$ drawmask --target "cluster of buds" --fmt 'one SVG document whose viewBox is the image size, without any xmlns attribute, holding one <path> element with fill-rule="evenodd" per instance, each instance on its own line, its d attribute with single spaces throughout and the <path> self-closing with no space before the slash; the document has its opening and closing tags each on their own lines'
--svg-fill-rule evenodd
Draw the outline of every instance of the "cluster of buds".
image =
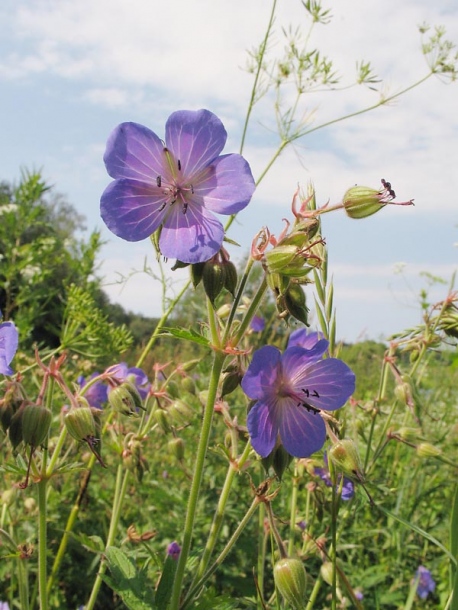
<svg viewBox="0 0 458 610">
<path fill-rule="evenodd" d="M 225 249 L 221 247 L 221 250 L 212 258 L 206 262 L 193 264 L 191 267 L 191 276 L 193 284 L 195 288 L 202 282 L 206 293 L 212 304 L 213 304 L 224 288 L 234 297 L 237 284 L 237 273 L 235 265 L 229 260 L 229 256 Z"/>
<path fill-rule="evenodd" d="M 295 219 L 292 226 L 285 218 L 286 226 L 278 238 L 270 234 L 267 228 L 262 229 L 255 237 L 251 249 L 251 257 L 262 262 L 266 275 L 268 285 L 275 295 L 277 310 L 280 316 L 285 318 L 291 316 L 307 325 L 308 321 L 308 312 L 305 295 L 301 285 L 311 282 L 308 277 L 313 269 L 321 266 L 324 256 L 324 241 L 320 234 L 320 224 L 316 214 L 314 192 L 303 202 L 298 210 L 296 203 L 298 193 L 296 192 L 293 199 L 292 209 Z"/>
</svg>

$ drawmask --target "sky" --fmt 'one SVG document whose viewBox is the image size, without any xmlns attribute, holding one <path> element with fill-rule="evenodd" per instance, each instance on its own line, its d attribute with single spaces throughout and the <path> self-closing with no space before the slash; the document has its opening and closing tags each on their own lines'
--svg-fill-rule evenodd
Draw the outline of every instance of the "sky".
<svg viewBox="0 0 458 610">
<path fill-rule="evenodd" d="M 149 241 L 126 243 L 109 232 L 99 217 L 99 197 L 110 180 L 102 163 L 106 140 L 114 127 L 125 120 L 144 124 L 163 138 L 166 118 L 175 110 L 207 108 L 220 117 L 229 133 L 225 152 L 238 152 L 253 81 L 248 55 L 262 42 L 272 6 L 268 0 L 129 0 L 1 0 L 0 19 L 3 24 L 0 46 L 0 180 L 18 182 L 21 168 L 36 169 L 86 217 L 88 230 L 99 228 L 105 241 L 98 272 L 112 301 L 121 303 L 126 309 L 149 316 L 161 314 L 161 286 L 156 278 L 141 271 L 146 266 L 157 275 L 159 270 Z M 414 199 L 415 207 L 389 206 L 370 218 L 353 221 L 340 212 L 323 216 L 323 232 L 329 251 L 329 270 L 334 282 L 339 340 L 382 339 L 420 322 L 419 290 L 426 289 L 432 302 L 446 298 L 449 284 L 430 281 L 431 276 L 449 281 L 458 264 L 458 85 L 434 76 L 389 104 L 312 132 L 282 153 L 261 182 L 249 206 L 238 217 L 228 233 L 241 247 L 229 249 L 235 261 L 247 255 L 253 236 L 265 225 L 275 234 L 280 233 L 298 185 L 305 189 L 313 181 L 319 205 L 339 203 L 348 187 L 358 184 L 378 188 L 382 177 L 391 182 L 399 201 Z M 334 91 L 315 90 L 302 97 L 297 112 L 312 129 L 371 106 L 422 79 L 430 71 L 421 50 L 420 24 L 445 25 L 447 38 L 458 45 L 458 6 L 455 0 L 384 0 L 344 0 L 334 3 L 323 1 L 323 8 L 332 11 L 330 23 L 312 28 L 300 0 L 278 0 L 272 38 L 269 42 L 267 61 L 283 57 L 286 31 L 308 40 L 308 48 L 330 59 L 341 80 Z M 243 153 L 258 180 L 278 146 L 273 96 L 267 95 L 254 107 Z M 355 80 L 355 64 L 367 60 L 382 82 L 370 87 L 350 86 Z M 188 272 L 170 272 L 166 266 L 172 296 Z M 282 108 L 293 102 L 293 89 L 285 90 Z"/>
</svg>

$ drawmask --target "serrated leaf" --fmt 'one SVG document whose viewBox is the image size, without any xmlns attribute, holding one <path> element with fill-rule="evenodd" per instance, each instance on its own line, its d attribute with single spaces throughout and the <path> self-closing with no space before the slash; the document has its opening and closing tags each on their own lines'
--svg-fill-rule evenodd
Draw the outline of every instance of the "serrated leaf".
<svg viewBox="0 0 458 610">
<path fill-rule="evenodd" d="M 178 328 L 164 328 L 163 331 L 165 332 L 161 332 L 161 336 L 174 336 L 174 337 L 194 342 L 204 346 L 209 346 L 210 344 L 208 339 L 202 335 L 198 333 L 192 329 Z"/>
<path fill-rule="evenodd" d="M 109 547 L 105 553 L 111 575 L 104 575 L 103 579 L 121 598 L 129 610 L 151 610 L 155 608 L 154 599 L 154 593 L 148 584 L 146 572 L 138 568 L 133 559 L 116 547 Z"/>
</svg>

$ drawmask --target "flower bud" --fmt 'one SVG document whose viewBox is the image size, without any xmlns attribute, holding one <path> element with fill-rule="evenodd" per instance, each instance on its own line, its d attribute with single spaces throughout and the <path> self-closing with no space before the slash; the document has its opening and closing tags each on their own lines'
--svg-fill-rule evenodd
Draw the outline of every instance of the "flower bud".
<svg viewBox="0 0 458 610">
<path fill-rule="evenodd" d="M 22 427 L 22 418 L 25 406 L 21 406 L 16 412 L 11 419 L 10 424 L 8 430 L 8 435 L 12 446 L 14 451 L 23 440 Z"/>
<path fill-rule="evenodd" d="M 369 187 L 359 186 L 354 186 L 347 190 L 343 198 L 343 202 L 346 213 L 350 218 L 359 219 L 367 217 L 374 214 L 384 207 L 387 204 L 382 202 L 380 191 Z"/>
<path fill-rule="evenodd" d="M 194 287 L 195 288 L 198 286 L 202 279 L 205 265 L 205 261 L 200 263 L 196 263 L 191 265 L 191 280 Z"/>
<path fill-rule="evenodd" d="M 418 445 L 416 449 L 418 456 L 426 458 L 431 457 L 438 457 L 442 452 L 440 448 L 436 447 L 430 443 L 424 442 Z"/>
<path fill-rule="evenodd" d="M 109 403 L 115 411 L 128 416 L 138 416 L 138 409 L 144 409 L 141 397 L 136 387 L 132 383 L 125 381 L 120 385 L 109 390 L 108 397 L 108 401 Z"/>
<path fill-rule="evenodd" d="M 203 272 L 203 281 L 204 289 L 211 303 L 213 304 L 225 285 L 225 280 L 226 274 L 224 266 L 222 263 L 207 261 L 205 264 Z"/>
<path fill-rule="evenodd" d="M 417 429 L 408 427 L 401 427 L 400 429 L 395 432 L 395 433 L 401 440 L 409 442 L 412 442 L 416 440 L 421 432 Z"/>
<path fill-rule="evenodd" d="M 282 444 L 278 444 L 269 455 L 261 460 L 262 464 L 268 473 L 270 467 L 273 469 L 280 481 L 284 473 L 290 464 L 293 458 L 285 449 Z"/>
<path fill-rule="evenodd" d="M 234 264 L 231 261 L 227 260 L 223 262 L 224 270 L 224 287 L 234 298 L 238 279 L 237 274 L 237 270 Z"/>
<path fill-rule="evenodd" d="M 288 313 L 293 317 L 308 327 L 308 314 L 309 310 L 306 305 L 306 299 L 305 292 L 299 284 L 291 283 L 283 298 L 283 302 Z"/>
<path fill-rule="evenodd" d="M 327 584 L 331 586 L 332 585 L 333 577 L 333 567 L 332 562 L 328 561 L 323 563 L 320 568 L 320 574 L 322 578 Z"/>
<path fill-rule="evenodd" d="M 171 453 L 177 460 L 181 462 L 184 458 L 184 442 L 180 437 L 176 437 L 171 439 L 168 443 L 168 447 Z"/>
<path fill-rule="evenodd" d="M 154 411 L 154 417 L 158 425 L 163 432 L 166 433 L 170 432 L 171 428 L 169 423 L 168 420 L 167 413 L 164 409 L 158 408 Z"/>
<path fill-rule="evenodd" d="M 182 389 L 186 392 L 190 394 L 195 395 L 196 393 L 196 386 L 194 380 L 190 377 L 186 377 L 182 379 L 181 384 Z"/>
<path fill-rule="evenodd" d="M 328 453 L 329 458 L 337 469 L 345 474 L 351 475 L 361 480 L 363 479 L 362 471 L 363 472 L 362 464 L 355 444 L 351 439 L 343 439 L 334 444 L 330 449 Z"/>
<path fill-rule="evenodd" d="M 22 435 L 24 442 L 34 448 L 36 448 L 44 442 L 48 434 L 52 419 L 52 413 L 49 409 L 42 405 L 37 405 L 29 404 L 24 409 L 22 417 Z"/>
<path fill-rule="evenodd" d="M 236 369 L 236 370 L 225 372 L 223 375 L 222 387 L 221 392 L 221 398 L 233 392 L 240 384 L 241 380 L 243 376 L 240 371 L 241 370 Z"/>
<path fill-rule="evenodd" d="M 64 423 L 69 434 L 78 441 L 86 441 L 95 438 L 96 434 L 96 425 L 92 410 L 90 407 L 80 407 L 71 409 L 64 417 Z"/>
<path fill-rule="evenodd" d="M 275 585 L 287 603 L 295 610 L 303 610 L 304 606 L 306 590 L 306 573 L 302 561 L 294 558 L 285 558 L 280 560 L 275 564 L 273 572 Z"/>
<path fill-rule="evenodd" d="M 188 404 L 181 400 L 177 399 L 172 404 L 169 409 L 169 413 L 170 419 L 172 423 L 178 426 L 183 426 L 188 424 L 193 415 L 193 410 Z"/>
</svg>

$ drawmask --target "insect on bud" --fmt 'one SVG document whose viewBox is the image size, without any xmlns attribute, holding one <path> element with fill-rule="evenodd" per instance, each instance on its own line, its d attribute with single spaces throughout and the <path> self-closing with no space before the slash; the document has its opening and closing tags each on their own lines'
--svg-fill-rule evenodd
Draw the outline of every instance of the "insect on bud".
<svg viewBox="0 0 458 610">
<path fill-rule="evenodd" d="M 273 572 L 275 585 L 287 603 L 295 610 L 303 610 L 306 590 L 306 571 L 301 560 L 293 558 L 285 558 L 280 560 L 275 564 Z"/>
</svg>

